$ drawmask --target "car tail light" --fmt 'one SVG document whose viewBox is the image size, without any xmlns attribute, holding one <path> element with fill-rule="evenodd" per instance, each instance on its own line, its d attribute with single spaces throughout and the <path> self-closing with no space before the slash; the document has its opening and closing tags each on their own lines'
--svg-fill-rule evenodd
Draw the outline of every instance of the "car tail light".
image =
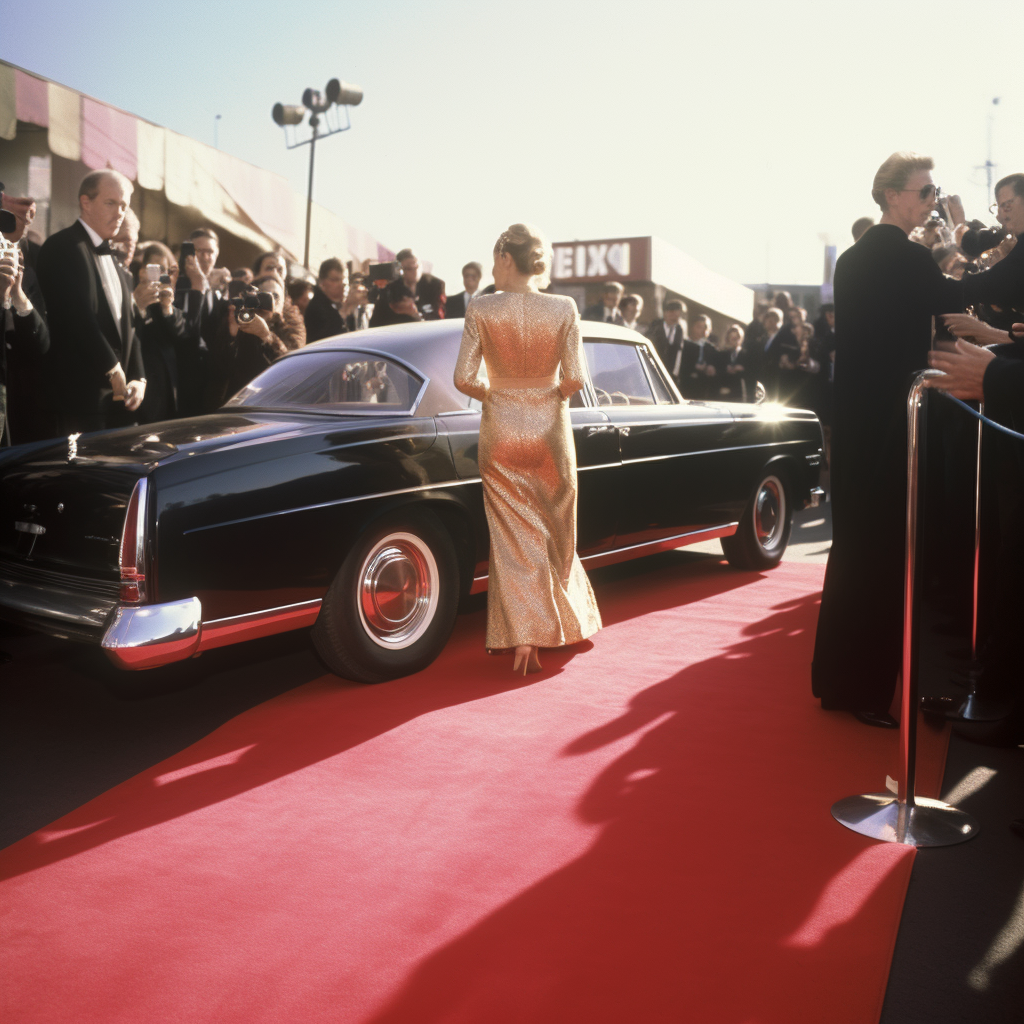
<svg viewBox="0 0 1024 1024">
<path fill-rule="evenodd" d="M 127 509 L 119 553 L 120 587 L 120 601 L 128 603 L 142 603 L 146 598 L 145 554 L 146 548 L 147 480 L 141 479 L 135 484 Z"/>
</svg>

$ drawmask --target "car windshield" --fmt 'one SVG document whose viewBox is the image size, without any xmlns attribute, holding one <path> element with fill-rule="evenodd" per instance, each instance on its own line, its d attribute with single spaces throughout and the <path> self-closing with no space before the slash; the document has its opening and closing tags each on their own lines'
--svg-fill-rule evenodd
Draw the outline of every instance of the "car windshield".
<svg viewBox="0 0 1024 1024">
<path fill-rule="evenodd" d="M 422 389 L 423 380 L 404 367 L 388 359 L 352 350 L 330 350 L 293 356 L 274 363 L 228 401 L 225 407 L 302 408 L 318 411 L 353 413 L 407 412 L 412 410 Z"/>
</svg>

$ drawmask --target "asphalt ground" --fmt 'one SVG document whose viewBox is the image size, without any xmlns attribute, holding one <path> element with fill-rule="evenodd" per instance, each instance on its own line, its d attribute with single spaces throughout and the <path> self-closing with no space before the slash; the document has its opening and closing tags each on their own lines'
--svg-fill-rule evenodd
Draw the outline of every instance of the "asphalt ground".
<svg viewBox="0 0 1024 1024">
<path fill-rule="evenodd" d="M 95 650 L 0 625 L 0 648 L 14 656 L 0 671 L 0 847 L 7 846 L 192 743 L 245 710 L 324 673 L 304 633 L 292 633 L 209 652 L 198 660 L 148 673 L 119 673 Z M 1024 841 L 1008 831 L 1011 818 L 1024 816 L 1024 753 L 988 727 L 951 739 L 943 793 L 960 789 L 958 804 L 981 821 L 980 836 L 959 846 L 918 851 L 906 898 L 881 1024 L 1018 1023 L 1024 1016 Z M 796 512 L 786 559 L 824 563 L 831 543 L 830 506 Z M 677 562 L 723 557 L 717 541 L 597 570 L 600 578 L 610 580 L 646 573 Z M 934 650 L 936 671 L 944 671 L 946 650 L 957 641 L 938 630 L 924 639 Z M 487 597 L 478 595 L 473 606 L 481 607 Z"/>
</svg>

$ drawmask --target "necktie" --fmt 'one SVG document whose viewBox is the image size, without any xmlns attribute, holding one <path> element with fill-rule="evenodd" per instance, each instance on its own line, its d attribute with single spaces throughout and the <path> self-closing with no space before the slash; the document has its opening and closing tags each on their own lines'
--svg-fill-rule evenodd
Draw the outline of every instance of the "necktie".
<svg viewBox="0 0 1024 1024">
<path fill-rule="evenodd" d="M 96 255 L 105 255 L 112 256 L 113 254 L 108 242 L 106 239 L 93 249 Z"/>
</svg>

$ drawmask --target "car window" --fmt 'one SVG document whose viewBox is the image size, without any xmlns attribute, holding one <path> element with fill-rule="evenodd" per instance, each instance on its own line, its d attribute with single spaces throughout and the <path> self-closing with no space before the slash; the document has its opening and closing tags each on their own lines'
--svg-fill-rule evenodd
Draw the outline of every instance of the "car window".
<svg viewBox="0 0 1024 1024">
<path fill-rule="evenodd" d="M 657 404 L 675 404 L 675 399 L 665 379 L 664 374 L 650 350 L 645 347 L 639 347 L 641 357 L 647 369 L 649 378 L 653 388 Z"/>
<path fill-rule="evenodd" d="M 291 408 L 314 408 L 321 411 L 358 412 L 399 412 L 411 410 L 422 388 L 423 380 L 402 366 L 390 360 L 355 351 L 333 350 L 299 355 L 279 360 L 258 376 L 225 404 L 229 407 Z"/>
<path fill-rule="evenodd" d="M 584 341 L 584 349 L 599 405 L 654 405 L 655 399 L 650 384 L 642 366 L 637 346 L 627 343 Z"/>
</svg>

